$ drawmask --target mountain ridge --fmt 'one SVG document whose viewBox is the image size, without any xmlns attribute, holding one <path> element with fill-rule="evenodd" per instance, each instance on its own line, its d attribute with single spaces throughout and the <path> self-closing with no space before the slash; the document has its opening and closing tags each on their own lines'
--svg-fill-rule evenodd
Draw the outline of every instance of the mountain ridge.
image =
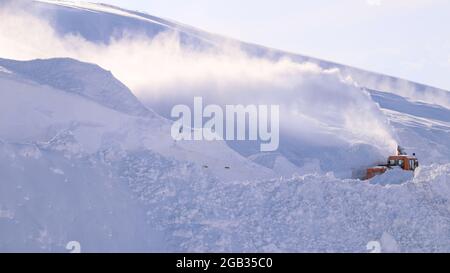
<svg viewBox="0 0 450 273">
<path fill-rule="evenodd" d="M 134 115 L 145 116 L 154 114 L 141 103 L 126 86 L 116 79 L 114 77 L 110 71 L 106 71 L 97 65 L 79 61 L 71 58 L 38 59 L 30 61 L 17 61 L 0 58 L 0 65 L 11 71 L 21 75 L 40 84 L 48 85 L 53 87 L 80 95 L 115 110 Z M 80 73 L 84 73 L 86 77 L 79 77 Z M 87 77 L 93 77 L 91 80 Z"/>
<path fill-rule="evenodd" d="M 378 86 L 369 85 L 362 79 L 369 76 L 375 78 L 380 77 L 392 82 L 399 81 L 403 84 L 412 85 L 410 88 L 420 91 L 429 88 L 435 89 L 439 92 L 443 91 L 447 93 L 450 102 L 450 90 L 440 88 L 406 79 L 369 70 L 362 68 L 350 66 L 340 63 L 319 58 L 269 47 L 263 45 L 240 41 L 240 40 L 207 31 L 169 19 L 160 18 L 143 11 L 136 11 L 125 9 L 111 4 L 82 2 L 93 6 L 85 8 L 95 10 L 95 6 L 105 6 L 114 9 L 142 17 L 142 19 L 150 19 L 159 23 L 170 26 L 173 30 L 183 32 L 194 36 L 197 38 L 204 38 L 206 42 L 212 43 L 214 45 L 219 44 L 224 42 L 240 44 L 241 48 L 252 55 L 277 59 L 285 57 L 289 57 L 298 62 L 310 62 L 315 63 L 326 69 L 335 67 L 345 70 L 350 70 L 344 74 L 356 76 L 356 80 L 361 81 L 363 86 L 373 89 L 383 89 Z M 75 8 L 82 3 L 73 1 L 61 0 L 32 0 L 37 3 L 52 4 L 56 4 L 60 3 L 62 5 L 66 4 L 68 8 Z M 81 35 L 89 40 L 89 35 L 80 31 Z M 107 43 L 110 35 L 108 35 L 108 39 L 103 41 Z M 134 18 L 136 21 L 140 18 Z"/>
</svg>

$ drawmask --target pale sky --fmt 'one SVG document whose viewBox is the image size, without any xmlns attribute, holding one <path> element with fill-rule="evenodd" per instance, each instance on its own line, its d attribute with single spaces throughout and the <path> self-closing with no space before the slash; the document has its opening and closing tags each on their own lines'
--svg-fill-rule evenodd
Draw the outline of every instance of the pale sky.
<svg viewBox="0 0 450 273">
<path fill-rule="evenodd" d="M 273 0 L 102 0 L 97 2 L 108 3 L 128 9 L 143 11 L 156 16 L 170 19 L 202 29 L 234 38 L 296 53 L 333 61 L 411 80 L 450 90 L 450 1 L 445 0 Z"/>
</svg>

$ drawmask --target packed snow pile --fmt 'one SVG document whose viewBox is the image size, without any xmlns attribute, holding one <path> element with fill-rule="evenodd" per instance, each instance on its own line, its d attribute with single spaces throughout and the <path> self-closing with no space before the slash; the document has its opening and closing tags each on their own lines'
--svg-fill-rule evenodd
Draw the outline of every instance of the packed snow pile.
<svg viewBox="0 0 450 273">
<path fill-rule="evenodd" d="M 411 183 L 386 187 L 364 183 L 353 180 L 341 180 L 332 176 L 310 175 L 286 179 L 225 184 L 217 182 L 210 186 L 202 183 L 190 183 L 179 187 L 170 185 L 174 189 L 182 187 L 180 194 L 187 194 L 188 198 L 176 201 L 173 206 L 163 207 L 162 216 L 169 212 L 177 216 L 173 219 L 155 219 L 173 228 L 175 245 L 181 245 L 184 251 L 265 251 L 269 252 L 278 251 L 288 252 L 307 251 L 331 252 L 335 251 L 352 252 L 364 252 L 368 242 L 382 239 L 387 232 L 395 242 L 400 251 L 449 251 L 449 221 L 448 212 L 449 185 L 449 164 L 436 170 L 432 167 L 423 168 Z M 159 197 L 149 194 L 147 202 L 153 212 L 156 204 L 165 203 Z M 151 192 L 152 187 L 147 188 L 141 190 Z"/>
<path fill-rule="evenodd" d="M 379 240 L 386 251 L 393 251 L 389 248 L 394 241 L 398 251 L 449 251 L 450 236 L 448 209 L 450 164 L 422 167 L 411 182 L 400 185 L 381 186 L 355 180 L 340 180 L 331 175 L 314 174 L 269 180 L 224 182 L 204 174 L 203 169 L 192 164 L 175 161 L 149 151 L 134 152 L 103 150 L 95 154 L 69 159 L 60 151 L 50 147 L 2 144 L 1 170 L 3 175 L 2 192 L 1 247 L 3 251 L 64 251 L 65 244 L 71 240 L 78 240 L 86 251 L 245 251 L 249 252 L 310 251 L 330 252 L 335 251 L 364 252 L 369 241 Z M 388 246 L 383 246 L 386 236 L 390 237 Z M 17 243 L 26 238 L 25 243 Z"/>
<path fill-rule="evenodd" d="M 402 184 L 408 182 L 413 178 L 414 174 L 413 172 L 407 171 L 404 170 L 399 167 L 395 167 L 391 169 L 388 169 L 386 173 L 382 175 L 377 176 L 371 179 L 370 182 L 372 184 L 384 185 L 395 184 Z"/>
<path fill-rule="evenodd" d="M 330 252 L 334 251 L 365 252 L 370 241 L 380 241 L 383 252 L 450 251 L 450 217 L 448 204 L 450 197 L 450 92 L 306 57 L 239 42 L 145 14 L 104 5 L 59 1 L 37 1 L 23 5 L 10 1 L 0 0 L 0 174 L 0 251 L 21 251 L 64 252 L 69 241 L 79 241 L 83 251 L 163 251 Z M 192 105 L 193 96 L 201 96 L 206 104 L 280 104 L 280 145 L 278 151 L 261 153 L 256 141 L 176 141 L 171 136 L 170 109 L 177 104 Z M 421 165 L 415 172 L 394 169 L 367 181 L 356 179 L 370 166 L 385 161 L 399 143 L 410 153 L 416 152 Z"/>
</svg>

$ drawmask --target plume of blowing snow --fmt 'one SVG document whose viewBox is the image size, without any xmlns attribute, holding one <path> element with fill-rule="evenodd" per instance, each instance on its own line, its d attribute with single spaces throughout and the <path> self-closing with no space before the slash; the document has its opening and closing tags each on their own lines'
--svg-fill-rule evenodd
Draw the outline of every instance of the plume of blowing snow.
<svg viewBox="0 0 450 273">
<path fill-rule="evenodd" d="M 276 61 L 249 56 L 239 49 L 239 45 L 226 45 L 219 49 L 203 50 L 194 50 L 182 45 L 176 33 L 162 33 L 152 38 L 140 33 L 125 33 L 121 39 L 112 39 L 107 45 L 93 43 L 76 34 L 60 36 L 46 19 L 20 9 L 14 9 L 3 7 L 0 11 L 0 57 L 21 60 L 41 58 L 68 57 L 97 64 L 110 71 L 125 84 L 145 103 L 164 116 L 168 116 L 173 105 L 181 103 L 191 105 L 193 96 L 203 96 L 205 103 L 224 104 L 280 104 L 280 124 L 282 133 L 293 135 L 324 145 L 332 145 L 331 135 L 337 139 L 351 143 L 368 143 L 388 153 L 395 149 L 396 141 L 384 116 L 366 93 L 350 80 L 342 78 L 339 69 L 325 70 L 311 63 L 296 63 L 288 59 L 284 59 Z"/>
</svg>

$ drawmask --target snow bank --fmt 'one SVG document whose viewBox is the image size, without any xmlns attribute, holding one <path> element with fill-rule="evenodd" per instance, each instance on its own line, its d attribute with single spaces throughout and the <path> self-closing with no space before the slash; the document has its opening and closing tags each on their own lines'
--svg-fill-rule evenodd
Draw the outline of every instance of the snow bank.
<svg viewBox="0 0 450 273">
<path fill-rule="evenodd" d="M 387 170 L 384 174 L 376 176 L 373 178 L 369 180 L 370 184 L 384 185 L 401 184 L 405 183 L 411 180 L 414 176 L 414 172 L 402 170 L 400 167 L 391 169 Z"/>
<path fill-rule="evenodd" d="M 284 179 L 261 181 L 244 181 L 229 183 L 186 176 L 173 175 L 177 179 L 159 181 L 153 178 L 159 167 L 143 162 L 142 154 L 128 159 L 125 167 L 133 177 L 123 176 L 149 210 L 148 214 L 164 231 L 172 236 L 172 243 L 183 251 L 246 252 L 282 251 L 287 252 L 365 252 L 367 243 L 375 240 L 381 242 L 382 251 L 423 252 L 431 252 L 450 251 L 450 234 L 447 203 L 450 195 L 449 177 L 450 165 L 422 167 L 411 182 L 400 185 L 373 185 L 357 180 L 341 180 L 329 175 L 307 175 L 290 179 Z"/>
<path fill-rule="evenodd" d="M 212 176 L 200 166 L 168 158 L 148 150 L 134 151 L 102 150 L 97 153 L 69 159 L 54 146 L 39 147 L 43 160 L 16 156 L 17 147 L 2 143 L 0 168 L 4 174 L 0 194 L 8 194 L 2 200 L 0 225 L 9 238 L 0 238 L 0 249 L 18 251 L 64 251 L 63 247 L 68 241 L 77 240 L 81 242 L 84 251 L 154 251 L 271 252 L 275 251 L 300 252 L 366 252 L 369 241 L 380 241 L 383 251 L 420 252 L 435 252 L 450 251 L 450 233 L 448 215 L 450 165 L 422 166 L 412 181 L 399 185 L 373 185 L 357 180 L 340 180 L 331 175 L 313 174 L 282 179 L 225 182 Z M 27 209 L 32 211 L 32 217 L 26 213 Z"/>
<path fill-rule="evenodd" d="M 0 226 L 0 252 L 68 252 L 65 245 L 71 241 L 80 242 L 83 252 L 110 252 L 165 251 L 164 234 L 156 230 L 154 226 L 147 224 L 145 212 L 125 185 L 121 184 L 117 177 L 111 177 L 106 166 L 79 159 L 67 158 L 61 153 L 40 148 L 40 158 L 19 156 L 21 145 L 11 144 L 0 144 Z"/>
</svg>

